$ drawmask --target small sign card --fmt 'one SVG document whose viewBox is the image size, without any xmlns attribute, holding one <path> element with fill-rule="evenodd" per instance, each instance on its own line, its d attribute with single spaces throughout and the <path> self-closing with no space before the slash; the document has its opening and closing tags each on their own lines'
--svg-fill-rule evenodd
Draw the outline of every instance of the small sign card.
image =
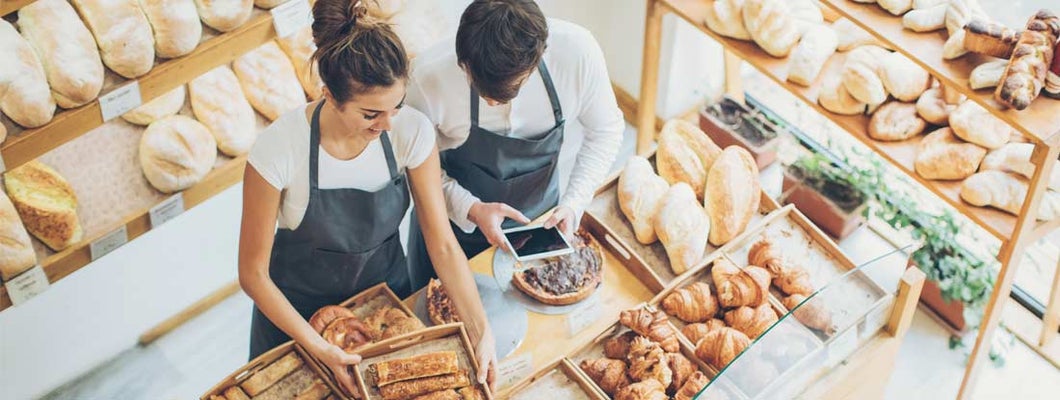
<svg viewBox="0 0 1060 400">
<path fill-rule="evenodd" d="M 500 362 L 497 368 L 498 378 L 496 384 L 497 388 L 506 388 L 510 387 L 533 373 L 533 369 L 532 354 L 528 353 L 511 357 Z"/>
<path fill-rule="evenodd" d="M 142 99 L 138 81 L 134 80 L 99 97 L 99 101 L 103 122 L 109 121 L 122 115 L 138 107 L 142 104 Z"/>
<path fill-rule="evenodd" d="M 90 244 L 90 248 L 91 260 L 94 261 L 103 256 L 109 253 L 128 242 L 127 226 L 123 225 L 117 229 L 98 239 Z"/>
<path fill-rule="evenodd" d="M 567 315 L 566 320 L 569 336 L 574 337 L 599 319 L 601 315 L 601 311 L 598 302 L 594 301 L 574 311 Z"/>
<path fill-rule="evenodd" d="M 37 265 L 5 283 L 9 295 L 13 304 L 18 305 L 27 301 L 48 289 L 51 286 L 46 275 L 40 265 Z"/>
<path fill-rule="evenodd" d="M 185 209 L 184 208 L 183 198 L 182 194 L 178 193 L 154 207 L 150 211 L 150 220 L 152 229 L 156 228 L 183 213 Z"/>
<path fill-rule="evenodd" d="M 295 33 L 301 29 L 312 24 L 313 21 L 311 8 L 307 0 L 290 0 L 270 10 L 273 18 L 274 27 L 278 37 L 283 38 Z"/>
</svg>

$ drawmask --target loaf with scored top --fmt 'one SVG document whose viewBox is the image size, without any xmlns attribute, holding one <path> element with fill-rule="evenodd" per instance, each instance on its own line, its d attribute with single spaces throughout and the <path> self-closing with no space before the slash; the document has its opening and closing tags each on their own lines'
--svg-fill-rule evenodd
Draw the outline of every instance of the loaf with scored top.
<svg viewBox="0 0 1060 400">
<path fill-rule="evenodd" d="M 60 251 L 82 240 L 83 231 L 77 214 L 78 202 L 77 197 L 69 183 L 55 170 L 36 159 L 4 173 L 4 183 L 7 191 L 27 230 L 53 250 Z"/>
</svg>

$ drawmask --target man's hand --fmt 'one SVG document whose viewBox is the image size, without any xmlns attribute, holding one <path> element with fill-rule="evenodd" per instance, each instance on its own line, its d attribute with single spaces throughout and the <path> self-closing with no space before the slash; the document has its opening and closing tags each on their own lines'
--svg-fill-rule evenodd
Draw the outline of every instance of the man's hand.
<svg viewBox="0 0 1060 400">
<path fill-rule="evenodd" d="M 558 206 L 553 212 L 548 220 L 544 223 L 544 227 L 548 229 L 555 227 L 557 227 L 564 236 L 568 238 L 572 238 L 574 232 L 577 227 L 580 216 L 575 213 L 569 206 Z"/>
<path fill-rule="evenodd" d="M 505 246 L 501 226 L 501 225 L 507 217 L 525 225 L 531 221 L 528 218 L 517 210 L 503 203 L 492 203 L 476 202 L 470 209 L 468 213 L 468 219 L 475 224 L 492 246 L 505 247 L 509 252 L 513 251 Z"/>
</svg>

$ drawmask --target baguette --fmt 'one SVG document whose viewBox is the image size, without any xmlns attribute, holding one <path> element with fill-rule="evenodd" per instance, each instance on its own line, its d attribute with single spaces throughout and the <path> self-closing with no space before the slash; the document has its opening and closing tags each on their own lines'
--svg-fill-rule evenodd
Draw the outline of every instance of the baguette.
<svg viewBox="0 0 1060 400">
<path fill-rule="evenodd" d="M 90 102 L 98 96 L 102 88 L 104 79 L 104 68 L 95 42 L 91 33 L 68 2 L 63 0 L 38 0 L 18 10 L 18 24 L 22 35 L 33 48 L 42 63 L 53 98 L 59 107 L 67 109 L 81 106 Z"/>
<path fill-rule="evenodd" d="M 255 397 L 277 383 L 283 378 L 303 365 L 304 363 L 301 357 L 296 353 L 292 351 L 274 362 L 265 368 L 255 373 L 249 378 L 239 385 L 250 397 Z"/>
<path fill-rule="evenodd" d="M 971 21 L 964 26 L 965 34 L 963 44 L 966 49 L 973 52 L 994 57 L 1006 59 L 1010 58 L 1022 32 L 1015 31 L 1000 24 L 977 19 Z"/>
<path fill-rule="evenodd" d="M 466 370 L 452 374 L 435 376 L 406 381 L 399 382 L 384 386 L 379 387 L 379 392 L 384 400 L 396 400 L 405 399 L 437 391 L 461 388 L 471 384 Z"/>
<path fill-rule="evenodd" d="M 419 355 L 401 359 L 386 361 L 374 364 L 370 367 L 376 375 L 376 383 L 379 387 L 398 382 L 415 379 L 441 375 L 453 374 L 460 370 L 456 353 L 452 351 L 445 351 Z"/>
<path fill-rule="evenodd" d="M 56 105 L 49 88 L 43 65 L 31 46 L 6 20 L 0 20 L 0 53 L 6 60 L 4 68 L 0 72 L 0 110 L 18 124 L 24 127 L 35 128 L 50 122 L 54 115 Z M 5 131 L 4 127 L 0 124 L 0 132 Z"/>
<path fill-rule="evenodd" d="M 1038 96 L 1044 86 L 1050 64 L 1053 59 L 1054 47 L 1060 34 L 1060 18 L 1046 10 L 1040 10 L 1028 23 L 1026 29 L 1022 33 L 1000 83 L 995 92 L 994 99 L 1017 110 L 1024 110 Z"/>
<path fill-rule="evenodd" d="M 136 0 L 70 0 L 94 36 L 99 48 L 103 63 L 113 71 L 126 78 L 136 78 L 145 74 L 153 68 L 155 55 L 154 50 L 155 45 L 151 26 Z"/>
</svg>

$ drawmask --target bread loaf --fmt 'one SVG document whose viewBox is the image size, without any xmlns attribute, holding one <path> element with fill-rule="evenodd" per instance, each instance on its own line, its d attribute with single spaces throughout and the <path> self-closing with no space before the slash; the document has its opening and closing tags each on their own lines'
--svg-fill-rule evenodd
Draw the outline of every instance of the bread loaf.
<svg viewBox="0 0 1060 400">
<path fill-rule="evenodd" d="M 7 281 L 36 265 L 36 256 L 29 236 L 25 229 L 13 204 L 4 192 L 0 191 L 0 278 Z"/>
<path fill-rule="evenodd" d="M 705 22 L 709 29 L 724 36 L 740 40 L 752 40 L 752 37 L 745 27 L 742 16 L 742 11 L 745 0 L 716 0 L 710 6 L 706 7 L 706 11 Z"/>
<path fill-rule="evenodd" d="M 659 175 L 671 185 L 681 182 L 687 183 L 699 199 L 703 198 L 707 174 L 716 157 L 721 153 L 721 149 L 714 143 L 695 125 L 690 122 L 674 118 L 666 123 L 659 134 L 656 164 Z"/>
<path fill-rule="evenodd" d="M 959 180 L 967 178 L 976 172 L 986 153 L 986 149 L 974 144 L 963 142 L 954 135 L 950 128 L 941 128 L 927 135 L 919 145 L 914 166 L 917 173 L 925 179 L 938 180 Z"/>
<path fill-rule="evenodd" d="M 219 150 L 225 154 L 234 157 L 248 153 L 256 138 L 257 132 L 254 112 L 244 96 L 234 72 L 226 66 L 220 66 L 189 82 L 188 87 L 191 107 L 197 120 L 207 127 L 216 140 Z"/>
<path fill-rule="evenodd" d="M 269 388 L 278 382 L 283 378 L 300 367 L 304 364 L 303 360 L 294 352 L 290 352 L 281 358 L 273 362 L 263 369 L 256 372 L 243 382 L 240 385 L 249 396 L 255 397 Z"/>
<path fill-rule="evenodd" d="M 824 19 L 821 10 L 815 0 L 789 0 L 787 3 L 790 9 L 797 30 L 800 36 L 813 27 L 824 26 Z"/>
<path fill-rule="evenodd" d="M 77 213 L 78 202 L 77 197 L 69 183 L 52 168 L 35 160 L 4 173 L 4 182 L 6 189 L 28 232 L 39 239 L 53 250 L 60 251 L 80 241 L 83 234 Z"/>
<path fill-rule="evenodd" d="M 916 32 L 927 32 L 939 30 L 945 28 L 945 17 L 948 4 L 938 4 L 928 8 L 916 9 L 906 13 L 903 17 L 903 26 L 906 28 Z"/>
<path fill-rule="evenodd" d="M 787 80 L 808 87 L 814 82 L 828 60 L 835 52 L 838 45 L 838 40 L 833 29 L 823 25 L 815 25 L 807 30 L 803 35 L 801 40 L 792 53 Z"/>
<path fill-rule="evenodd" d="M 744 25 L 756 43 L 767 53 L 774 57 L 781 58 L 786 57 L 798 42 L 800 36 L 790 9 L 784 0 L 744 0 L 744 5 L 741 13 Z"/>
<path fill-rule="evenodd" d="M 64 108 L 75 108 L 92 101 L 98 96 L 103 85 L 104 71 L 97 48 L 91 33 L 81 20 L 71 5 L 63 0 L 38 0 L 18 10 L 19 27 L 23 36 L 31 45 L 41 61 L 54 99 L 58 106 Z"/>
<path fill-rule="evenodd" d="M 852 96 L 860 102 L 868 104 L 871 109 L 887 100 L 887 92 L 877 71 L 882 59 L 888 55 L 887 51 L 879 47 L 870 45 L 856 48 L 849 53 L 842 69 L 843 86 L 849 91 Z"/>
<path fill-rule="evenodd" d="M 1044 86 L 1050 64 L 1053 59 L 1053 54 L 1060 30 L 1060 18 L 1046 10 L 1041 10 L 1029 21 L 1014 50 L 994 96 L 997 101 L 1018 110 L 1024 110 L 1038 96 Z"/>
<path fill-rule="evenodd" d="M 202 33 L 202 27 L 197 9 L 193 0 L 138 0 L 153 30 L 155 47 L 155 53 L 162 58 L 173 58 L 182 56 L 191 52 L 198 46 Z"/>
<path fill-rule="evenodd" d="M 39 127 L 49 122 L 54 115 L 55 103 L 50 91 L 41 61 L 28 42 L 5 20 L 0 20 L 0 55 L 5 61 L 4 68 L 0 69 L 0 109 L 17 124 L 29 128 Z"/>
<path fill-rule="evenodd" d="M 965 180 L 962 186 L 960 194 L 961 198 L 970 204 L 981 207 L 988 206 L 996 208 L 1014 215 L 1019 215 L 1028 191 L 1029 185 L 1028 181 L 1024 178 L 1015 174 L 994 170 L 987 170 L 976 174 Z M 1045 191 L 1038 210 L 1037 219 L 1047 221 L 1055 219 L 1060 215 L 1060 194 L 1050 191 Z"/>
<path fill-rule="evenodd" d="M 839 41 L 837 47 L 838 51 L 848 51 L 864 45 L 873 45 L 885 48 L 888 47 L 875 37 L 845 18 L 842 18 L 833 23 L 832 27 L 836 32 Z"/>
<path fill-rule="evenodd" d="M 412 357 L 380 362 L 369 366 L 376 378 L 375 382 L 379 386 L 383 386 L 398 382 L 434 376 L 450 374 L 459 372 L 459 365 L 456 353 L 452 351 L 445 351 L 418 355 Z"/>
<path fill-rule="evenodd" d="M 895 52 L 891 52 L 883 56 L 879 63 L 878 74 L 886 90 L 894 97 L 903 102 L 914 102 L 930 87 L 932 79 L 928 72 L 902 54 Z"/>
<path fill-rule="evenodd" d="M 185 87 L 182 85 L 122 115 L 122 118 L 128 122 L 137 125 L 146 126 L 164 117 L 177 114 L 181 109 L 185 102 Z"/>
<path fill-rule="evenodd" d="M 654 222 L 655 230 L 664 246 L 674 274 L 680 275 L 702 261 L 711 229 L 711 218 L 697 200 L 691 188 L 687 184 L 680 182 L 670 187 L 660 202 Z"/>
<path fill-rule="evenodd" d="M 1015 31 L 1000 24 L 977 19 L 969 22 L 964 26 L 965 34 L 963 44 L 966 49 L 973 52 L 999 58 L 1007 59 L 1011 56 L 1016 44 L 1021 36 L 1020 32 Z"/>
<path fill-rule="evenodd" d="M 941 88 L 936 87 L 928 90 L 917 100 L 916 105 L 917 112 L 919 116 L 932 125 L 948 125 L 949 116 L 957 106 L 948 103 L 943 99 Z"/>
<path fill-rule="evenodd" d="M 818 102 L 824 108 L 834 113 L 842 115 L 858 115 L 865 112 L 867 105 L 855 99 L 845 87 L 842 79 L 838 74 L 825 77 L 819 93 Z"/>
<path fill-rule="evenodd" d="M 150 24 L 136 0 L 70 0 L 94 36 L 100 50 L 103 63 L 112 70 L 122 76 L 130 79 L 139 77 L 150 71 L 154 64 L 154 40 Z"/>
<path fill-rule="evenodd" d="M 222 32 L 227 32 L 235 29 L 246 23 L 250 18 L 254 3 L 253 0 L 194 0 L 200 17 L 207 26 Z"/>
<path fill-rule="evenodd" d="M 233 62 L 233 68 L 246 97 L 255 109 L 270 120 L 276 120 L 281 115 L 306 103 L 306 98 L 291 62 L 274 41 L 270 41 L 256 49 L 240 57 Z"/>
<path fill-rule="evenodd" d="M 215 140 L 206 127 L 191 118 L 177 115 L 166 117 L 151 124 L 142 134 L 139 150 L 139 158 L 145 176 L 154 187 L 164 193 L 173 193 L 190 187 L 202 180 L 212 168 L 217 156 Z"/>
<path fill-rule="evenodd" d="M 910 103 L 896 102 L 889 102 L 881 107 L 872 115 L 869 125 L 869 136 L 875 140 L 886 141 L 902 141 L 920 135 L 926 129 L 926 122 L 918 116 L 916 106 Z"/>
<path fill-rule="evenodd" d="M 311 59 L 317 48 L 313 40 L 311 27 L 307 26 L 295 33 L 284 38 L 277 38 L 278 44 L 291 61 L 300 83 L 310 100 L 318 100 L 322 95 L 323 85 L 316 62 Z"/>
<path fill-rule="evenodd" d="M 718 156 L 707 175 L 705 209 L 710 218 L 710 227 L 709 242 L 717 247 L 723 245 L 744 231 L 753 216 L 757 214 L 760 198 L 761 187 L 759 182 L 758 169 L 753 156 L 744 148 L 737 146 L 729 146 Z"/>
<path fill-rule="evenodd" d="M 638 242 L 645 244 L 650 244 L 656 242 L 657 238 L 653 222 L 659 202 L 665 194 L 669 187 L 666 181 L 656 174 L 648 160 L 636 155 L 630 158 L 618 180 L 617 195 L 620 208 L 632 226 Z"/>
<path fill-rule="evenodd" d="M 1029 143 L 1008 143 L 1002 147 L 988 153 L 984 159 L 980 167 L 980 171 L 987 170 L 996 170 L 1016 173 L 1026 178 L 1031 179 L 1037 167 L 1031 161 L 1034 145 Z M 1055 164 L 1051 174 L 1049 175 L 1048 186 L 1049 189 L 1060 192 L 1060 164 Z"/>
<path fill-rule="evenodd" d="M 969 78 L 969 84 L 972 89 L 976 89 L 989 88 L 998 86 L 1008 64 L 1008 60 L 996 60 L 984 63 L 976 67 L 972 72 Z"/>
<path fill-rule="evenodd" d="M 912 0 L 876 0 L 879 6 L 893 15 L 897 16 L 901 16 L 913 8 Z"/>
<path fill-rule="evenodd" d="M 966 141 L 979 145 L 988 149 L 997 149 L 1007 143 L 1012 135 L 1012 128 L 1004 121 L 993 115 L 975 102 L 965 101 L 957 107 L 949 117 L 949 123 L 955 135 Z"/>
</svg>

